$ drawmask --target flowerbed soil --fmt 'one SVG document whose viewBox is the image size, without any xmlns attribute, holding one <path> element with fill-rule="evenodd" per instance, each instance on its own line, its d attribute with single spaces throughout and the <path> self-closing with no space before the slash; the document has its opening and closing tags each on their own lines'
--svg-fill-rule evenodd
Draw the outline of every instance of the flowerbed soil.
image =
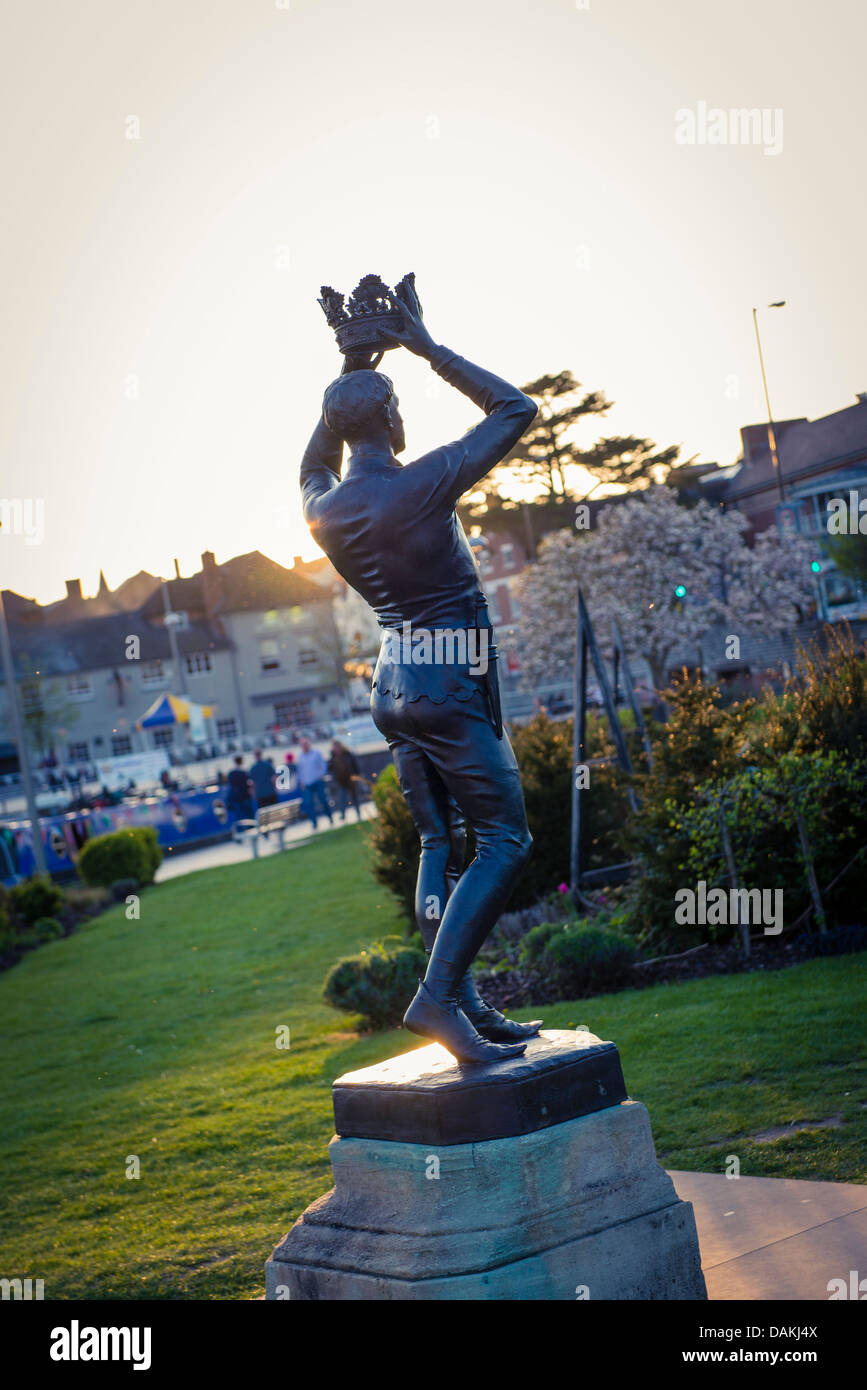
<svg viewBox="0 0 867 1390">
<path fill-rule="evenodd" d="M 747 958 L 738 945 L 708 945 L 680 956 L 664 957 L 635 965 L 622 977 L 607 988 L 594 980 L 585 989 L 576 989 L 573 983 L 565 992 L 552 982 L 549 974 L 537 969 L 515 969 L 498 973 L 486 971 L 475 974 L 478 987 L 488 1002 L 501 1009 L 514 1009 L 530 1004 L 546 1004 L 565 998 L 581 998 L 628 989 L 644 988 L 662 983 L 699 979 L 707 976 L 746 973 L 762 970 L 779 970 L 819 956 L 844 954 L 867 949 L 867 927 L 854 925 L 834 929 L 823 936 L 817 933 L 804 933 L 793 939 L 760 937 L 751 939 L 751 954 Z"/>
</svg>

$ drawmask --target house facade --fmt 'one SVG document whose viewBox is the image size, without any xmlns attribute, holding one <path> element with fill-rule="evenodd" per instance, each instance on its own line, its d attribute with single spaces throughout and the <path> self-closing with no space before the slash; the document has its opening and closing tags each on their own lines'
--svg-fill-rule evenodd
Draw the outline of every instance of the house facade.
<svg viewBox="0 0 867 1390">
<path fill-rule="evenodd" d="M 799 419 L 774 423 L 779 471 L 775 469 L 769 448 L 768 425 L 749 425 L 741 430 L 742 456 L 732 468 L 707 473 L 700 481 L 703 489 L 727 507 L 736 507 L 747 517 L 754 535 L 777 525 L 783 537 L 790 528 L 806 537 L 813 546 L 812 567 L 815 578 L 817 617 L 823 621 L 859 621 L 867 619 L 867 587 L 848 578 L 839 571 L 828 546 L 832 519 L 840 503 L 846 501 L 848 511 L 854 493 L 854 511 L 867 497 L 867 392 L 860 392 L 854 404 L 815 420 Z"/>
<path fill-rule="evenodd" d="M 207 742 L 222 743 L 279 728 L 316 727 L 347 715 L 346 678 L 329 594 L 310 580 L 254 551 L 218 566 L 212 552 L 204 552 L 199 573 L 166 581 L 142 574 L 112 593 L 102 580 L 98 596 L 83 598 L 79 580 L 68 581 L 66 599 L 44 606 L 8 592 L 4 596 L 22 711 L 32 750 L 38 760 L 53 758 L 62 764 L 89 764 L 104 758 L 152 748 L 176 748 L 190 739 L 188 726 L 141 729 L 138 722 L 158 697 L 169 692 L 211 709 L 204 731 Z M 8 730 L 5 695 L 0 686 L 2 729 Z"/>
</svg>

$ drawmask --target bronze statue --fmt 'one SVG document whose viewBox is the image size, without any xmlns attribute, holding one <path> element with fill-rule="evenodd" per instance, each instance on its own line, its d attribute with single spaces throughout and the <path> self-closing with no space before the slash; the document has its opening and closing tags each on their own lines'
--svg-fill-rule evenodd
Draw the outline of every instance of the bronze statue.
<svg viewBox="0 0 867 1390">
<path fill-rule="evenodd" d="M 506 904 L 531 848 L 518 765 L 502 725 L 493 630 L 475 559 L 455 509 L 459 499 L 507 454 L 536 415 L 536 404 L 515 387 L 434 342 L 425 326 L 411 274 L 392 291 L 376 276 L 365 276 L 346 305 L 338 292 L 323 286 L 321 303 L 345 357 L 343 373 L 325 391 L 322 415 L 302 460 L 300 479 L 304 514 L 312 534 L 340 574 L 373 607 L 385 632 L 373 680 L 370 712 L 392 751 L 396 772 L 422 842 L 415 915 L 430 958 L 426 974 L 403 1019 L 408 1029 L 444 1044 L 460 1061 L 489 1061 L 522 1053 L 542 1023 L 517 1024 L 484 1002 L 474 986 L 469 967 Z M 402 346 L 427 359 L 435 372 L 484 411 L 486 418 L 461 438 L 403 466 L 395 458 L 405 447 L 404 429 L 391 379 L 375 369 L 385 351 Z M 464 869 L 464 816 L 474 830 L 477 857 Z M 343 441 L 351 453 L 341 480 Z"/>
</svg>

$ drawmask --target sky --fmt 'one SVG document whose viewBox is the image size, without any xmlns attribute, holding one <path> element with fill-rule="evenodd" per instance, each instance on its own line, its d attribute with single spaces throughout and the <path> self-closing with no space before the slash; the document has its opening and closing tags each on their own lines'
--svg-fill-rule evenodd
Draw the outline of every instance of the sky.
<svg viewBox="0 0 867 1390">
<path fill-rule="evenodd" d="M 341 360 L 316 298 L 323 283 L 348 291 L 370 271 L 392 284 L 412 269 L 433 338 L 518 384 L 563 368 L 616 403 L 606 421 L 591 422 L 582 438 L 633 433 L 725 465 L 737 459 L 741 425 L 766 418 L 751 312 L 758 305 L 774 416 L 814 418 L 849 405 L 867 385 L 864 254 L 867 201 L 863 171 L 865 10 L 858 0 L 470 0 L 276 0 L 40 0 L 5 0 L 0 49 L 3 167 L 2 499 L 31 499 L 30 523 L 0 535 L 0 585 L 48 603 L 75 577 L 93 594 L 101 567 L 112 588 L 135 571 L 194 573 L 206 548 L 220 561 L 257 548 L 284 564 L 318 553 L 301 519 L 296 480 L 300 458 Z M 383 360 L 401 398 L 410 458 L 461 433 L 478 418 L 475 408 L 402 349 Z M 723 111 L 759 109 L 765 126 L 752 143 L 736 143 Z"/>
</svg>

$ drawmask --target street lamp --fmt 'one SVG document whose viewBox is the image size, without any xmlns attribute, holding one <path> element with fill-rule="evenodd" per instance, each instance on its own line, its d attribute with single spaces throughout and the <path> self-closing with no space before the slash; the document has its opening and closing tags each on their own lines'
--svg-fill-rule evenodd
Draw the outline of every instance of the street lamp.
<svg viewBox="0 0 867 1390">
<path fill-rule="evenodd" d="M 757 310 L 754 306 L 752 311 L 762 378 L 768 415 L 768 436 L 769 448 L 778 486 L 780 501 L 784 501 L 784 493 L 770 401 L 757 317 Z M 777 301 L 766 306 L 770 308 L 785 307 L 786 301 Z"/>
</svg>

